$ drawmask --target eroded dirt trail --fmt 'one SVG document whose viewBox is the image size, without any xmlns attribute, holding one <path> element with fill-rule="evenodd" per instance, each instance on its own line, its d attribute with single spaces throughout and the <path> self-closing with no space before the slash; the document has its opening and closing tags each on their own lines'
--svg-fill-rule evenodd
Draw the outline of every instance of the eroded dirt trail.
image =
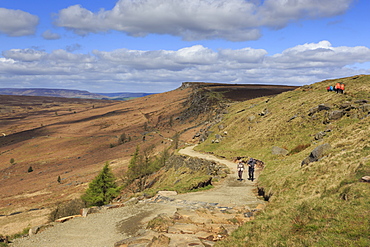
<svg viewBox="0 0 370 247">
<path fill-rule="evenodd" d="M 248 177 L 247 170 L 243 174 L 244 181 L 237 180 L 237 176 L 236 163 L 223 159 L 221 159 L 209 154 L 204 154 L 193 150 L 194 146 L 189 146 L 179 151 L 180 154 L 191 156 L 214 161 L 228 166 L 231 172 L 223 183 L 210 190 L 190 193 L 173 196 L 173 198 L 184 200 L 201 201 L 207 202 L 218 203 L 222 205 L 247 205 L 251 207 L 251 208 L 263 203 L 264 202 L 258 199 L 253 191 L 255 188 L 255 183 L 247 179 Z"/>
<path fill-rule="evenodd" d="M 92 214 L 85 218 L 79 217 L 64 223 L 55 224 L 54 226 L 38 234 L 21 239 L 17 239 L 11 246 L 18 247 L 65 247 L 69 246 L 84 247 L 92 247 L 113 246 L 117 241 L 134 236 L 140 229 L 144 228 L 149 221 L 159 214 L 173 215 L 178 208 L 198 207 L 202 207 L 203 203 L 211 203 L 216 205 L 229 207 L 238 206 L 249 206 L 251 209 L 264 202 L 258 199 L 253 192 L 256 183 L 248 180 L 237 181 L 236 164 L 226 160 L 218 158 L 212 155 L 199 153 L 193 150 L 194 146 L 190 146 L 180 151 L 181 154 L 215 161 L 227 165 L 231 172 L 225 180 L 210 190 L 170 196 L 169 200 L 159 202 L 147 200 L 140 201 L 136 204 L 130 205 L 115 209 L 102 210 L 98 213 Z M 248 174 L 244 174 L 245 179 Z"/>
</svg>

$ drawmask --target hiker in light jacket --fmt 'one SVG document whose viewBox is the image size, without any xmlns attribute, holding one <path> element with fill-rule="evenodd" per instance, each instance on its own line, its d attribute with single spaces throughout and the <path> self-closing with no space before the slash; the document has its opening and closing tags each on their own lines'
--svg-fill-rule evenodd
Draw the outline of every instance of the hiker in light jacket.
<svg viewBox="0 0 370 247">
<path fill-rule="evenodd" d="M 238 175 L 239 178 L 237 179 L 241 181 L 243 180 L 242 176 L 244 169 L 244 164 L 242 160 L 239 160 L 238 163 L 237 167 Z"/>
</svg>

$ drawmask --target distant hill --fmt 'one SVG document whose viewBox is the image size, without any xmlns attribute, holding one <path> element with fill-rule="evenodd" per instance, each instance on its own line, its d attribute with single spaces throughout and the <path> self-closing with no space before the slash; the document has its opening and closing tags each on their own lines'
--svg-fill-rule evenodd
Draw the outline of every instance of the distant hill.
<svg viewBox="0 0 370 247">
<path fill-rule="evenodd" d="M 0 95 L 9 95 L 32 96 L 56 97 L 71 98 L 95 99 L 123 100 L 125 100 L 149 95 L 152 93 L 132 93 L 128 92 L 110 93 L 91 93 L 87 91 L 83 90 L 58 89 L 33 88 L 26 88 L 22 89 L 16 88 L 0 88 Z"/>
</svg>

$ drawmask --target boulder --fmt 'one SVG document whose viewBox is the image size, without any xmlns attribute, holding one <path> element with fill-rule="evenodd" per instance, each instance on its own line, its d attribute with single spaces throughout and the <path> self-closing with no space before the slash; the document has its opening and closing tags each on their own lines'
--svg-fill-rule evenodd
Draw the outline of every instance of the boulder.
<svg viewBox="0 0 370 247">
<path fill-rule="evenodd" d="M 317 161 L 321 158 L 322 158 L 324 154 L 327 150 L 331 149 L 331 145 L 329 143 L 325 143 L 325 144 L 319 146 L 314 149 L 311 153 L 309 157 L 310 157 L 311 162 Z"/>
<path fill-rule="evenodd" d="M 362 181 L 365 182 L 369 182 L 370 184 L 370 176 L 364 176 L 363 178 L 362 176 Z"/>
<path fill-rule="evenodd" d="M 322 104 L 318 105 L 318 111 L 326 110 L 330 110 L 331 108 L 331 106 L 327 104 Z"/>
<path fill-rule="evenodd" d="M 37 227 L 33 227 L 29 229 L 29 236 L 31 236 L 37 234 L 39 232 L 40 228 L 39 226 L 35 226 Z"/>
<path fill-rule="evenodd" d="M 366 113 L 370 113 L 370 104 L 365 104 L 361 107 L 362 109 L 362 111 Z"/>
<path fill-rule="evenodd" d="M 336 110 L 329 113 L 329 120 L 337 120 L 341 118 L 344 114 L 345 113 L 341 110 Z"/>
<path fill-rule="evenodd" d="M 318 113 L 318 107 L 314 107 L 310 109 L 309 110 L 309 114 L 307 115 L 311 116 L 315 114 L 317 111 Z"/>
<path fill-rule="evenodd" d="M 325 152 L 331 148 L 331 145 L 327 143 L 326 143 L 317 147 L 311 152 L 309 156 L 304 159 L 301 164 L 301 166 L 307 165 L 307 164 L 318 161 L 319 159 L 323 157 Z"/>
<path fill-rule="evenodd" d="M 321 111 L 326 110 L 326 111 L 331 109 L 331 106 L 327 104 L 321 104 L 317 106 L 310 109 L 309 110 L 309 114 L 307 115 L 311 116 L 315 114 L 317 112 Z"/>
<path fill-rule="evenodd" d="M 283 148 L 277 147 L 278 146 L 273 146 L 272 149 L 272 154 L 275 155 L 282 155 L 284 156 L 288 154 L 289 152 L 289 151 Z"/>
</svg>

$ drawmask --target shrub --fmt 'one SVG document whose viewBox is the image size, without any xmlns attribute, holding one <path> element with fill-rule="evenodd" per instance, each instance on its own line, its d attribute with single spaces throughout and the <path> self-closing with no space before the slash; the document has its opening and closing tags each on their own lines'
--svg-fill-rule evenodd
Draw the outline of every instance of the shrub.
<svg viewBox="0 0 370 247">
<path fill-rule="evenodd" d="M 58 204 L 54 210 L 50 213 L 49 218 L 50 221 L 54 221 L 60 218 L 73 215 L 77 215 L 80 214 L 80 210 L 85 207 L 86 207 L 86 203 L 83 200 L 79 199 L 75 199 L 64 203 Z"/>
<path fill-rule="evenodd" d="M 116 179 L 114 175 L 111 171 L 109 167 L 107 162 L 103 168 L 103 169 L 95 178 L 89 185 L 89 186 L 85 193 L 81 198 L 84 201 L 90 206 L 101 206 L 109 203 L 114 197 L 118 196 L 121 188 L 116 185 L 115 181 Z"/>
<path fill-rule="evenodd" d="M 31 165 L 28 169 L 28 173 L 33 172 L 33 169 Z"/>
</svg>

